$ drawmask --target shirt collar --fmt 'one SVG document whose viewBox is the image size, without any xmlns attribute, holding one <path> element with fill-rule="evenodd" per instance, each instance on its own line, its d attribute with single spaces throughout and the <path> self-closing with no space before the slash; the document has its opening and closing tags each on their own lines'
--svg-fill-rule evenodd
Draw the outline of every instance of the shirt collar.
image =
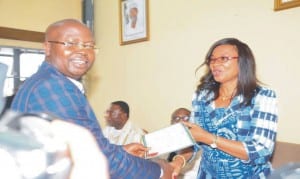
<svg viewBox="0 0 300 179">
<path fill-rule="evenodd" d="M 69 80 L 76 86 L 77 86 L 80 91 L 84 94 L 85 94 L 85 91 L 82 83 L 81 82 L 74 79 L 68 77 Z"/>
</svg>

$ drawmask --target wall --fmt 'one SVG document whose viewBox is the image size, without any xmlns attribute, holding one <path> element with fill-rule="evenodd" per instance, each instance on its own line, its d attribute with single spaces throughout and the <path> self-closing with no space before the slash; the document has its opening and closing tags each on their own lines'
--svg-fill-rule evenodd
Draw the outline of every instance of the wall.
<svg viewBox="0 0 300 179">
<path fill-rule="evenodd" d="M 276 12 L 273 9 L 274 0 L 262 0 L 243 1 L 239 0 L 223 1 L 219 0 L 201 1 L 191 1 L 181 0 L 171 1 L 149 0 L 150 10 L 150 41 L 123 46 L 119 46 L 119 30 L 118 1 L 104 0 L 95 0 L 95 31 L 97 43 L 100 48 L 95 65 L 87 77 L 88 83 L 89 98 L 103 127 L 104 126 L 103 115 L 105 110 L 111 101 L 122 99 L 127 101 L 131 107 L 131 120 L 147 130 L 152 131 L 168 125 L 171 113 L 175 108 L 183 106 L 190 108 L 192 95 L 198 80 L 200 73 L 195 75 L 195 70 L 198 65 L 203 62 L 206 51 L 213 42 L 224 37 L 236 37 L 245 42 L 251 47 L 256 57 L 258 74 L 259 78 L 277 92 L 279 103 L 279 119 L 278 140 L 300 143 L 300 122 L 298 122 L 298 103 L 300 99 L 300 82 L 298 68 L 300 64 L 298 51 L 300 46 L 300 26 L 299 22 L 300 16 L 300 7 Z"/>
<path fill-rule="evenodd" d="M 44 32 L 48 25 L 53 22 L 65 18 L 72 18 L 81 19 L 81 10 L 81 0 L 44 0 L 27 0 L 23 1 L 17 0 L 0 0 L 0 26 L 20 29 L 33 31 Z M 38 48 L 42 48 L 41 43 L 37 43 L 20 41 L 3 39 L 0 39 L 0 45 L 16 46 Z"/>
<path fill-rule="evenodd" d="M 300 46 L 299 31 L 300 7 L 276 12 L 273 11 L 273 0 L 262 0 L 242 1 L 238 0 L 224 1 L 217 0 L 203 1 L 186 1 L 182 0 L 170 1 L 149 0 L 150 10 L 150 41 L 123 46 L 119 46 L 119 30 L 118 1 L 104 0 L 95 0 L 95 29 L 96 39 L 100 49 L 95 65 L 87 77 L 89 81 L 88 86 L 89 98 L 103 127 L 103 113 L 111 101 L 121 99 L 128 101 L 132 109 L 131 120 L 150 131 L 158 129 L 169 124 L 170 114 L 178 106 L 191 107 L 191 97 L 201 73 L 195 74 L 195 69 L 201 63 L 206 52 L 213 42 L 224 37 L 237 37 L 250 45 L 256 57 L 259 78 L 277 91 L 279 102 L 279 111 L 280 117 L 279 122 L 278 139 L 283 141 L 300 143 L 300 135 L 297 109 L 300 96 L 298 92 L 300 88 L 298 67 L 300 64 L 297 53 Z M 16 0 L 0 0 L 0 26 L 18 28 L 39 31 L 44 31 L 48 24 L 59 19 L 71 17 L 81 19 L 81 0 L 53 0 L 49 1 L 33 0 L 20 1 Z M 40 48 L 42 44 L 0 39 L 0 45 L 8 45 Z"/>
</svg>

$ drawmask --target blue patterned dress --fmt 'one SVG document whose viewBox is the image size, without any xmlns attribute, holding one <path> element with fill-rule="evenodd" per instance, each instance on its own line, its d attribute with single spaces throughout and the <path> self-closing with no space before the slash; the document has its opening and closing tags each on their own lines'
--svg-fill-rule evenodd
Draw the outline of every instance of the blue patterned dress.
<svg viewBox="0 0 300 179">
<path fill-rule="evenodd" d="M 251 105 L 247 106 L 241 106 L 242 96 L 235 97 L 227 108 L 215 108 L 213 98 L 213 94 L 210 94 L 206 91 L 200 91 L 200 94 L 195 93 L 193 99 L 193 106 L 192 121 L 211 133 L 224 138 L 242 142 L 249 156 L 249 160 L 247 161 L 234 157 L 218 149 L 214 149 L 207 145 L 200 143 L 196 148 L 202 148 L 202 157 L 200 167 L 197 178 L 224 178 L 228 179 L 247 178 L 266 178 L 270 173 L 272 168 L 269 160 L 272 154 L 274 147 L 277 128 L 278 111 L 277 110 L 277 101 L 275 92 L 269 89 L 261 87 L 256 95 L 251 101 Z"/>
</svg>

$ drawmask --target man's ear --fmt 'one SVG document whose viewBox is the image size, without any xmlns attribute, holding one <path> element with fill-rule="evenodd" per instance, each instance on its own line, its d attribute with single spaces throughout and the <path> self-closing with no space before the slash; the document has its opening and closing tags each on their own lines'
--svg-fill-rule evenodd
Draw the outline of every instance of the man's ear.
<svg viewBox="0 0 300 179">
<path fill-rule="evenodd" d="M 123 117 L 128 118 L 128 114 L 127 114 L 124 112 L 122 113 Z"/>
<path fill-rule="evenodd" d="M 49 56 L 50 54 L 51 44 L 47 42 L 44 42 L 43 45 L 45 52 L 45 56 Z"/>
<path fill-rule="evenodd" d="M 123 117 L 126 117 L 126 113 L 122 112 L 120 115 Z"/>
</svg>

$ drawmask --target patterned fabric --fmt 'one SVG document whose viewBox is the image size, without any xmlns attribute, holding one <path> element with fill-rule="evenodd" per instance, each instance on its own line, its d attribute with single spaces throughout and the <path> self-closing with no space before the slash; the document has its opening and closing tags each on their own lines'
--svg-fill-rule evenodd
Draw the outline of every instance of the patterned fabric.
<svg viewBox="0 0 300 179">
<path fill-rule="evenodd" d="M 39 112 L 44 112 L 52 115 L 56 117 L 85 127 L 91 131 L 95 136 L 99 146 L 102 151 L 108 159 L 111 179 L 117 179 L 121 178 L 130 179 L 139 179 L 143 178 L 156 179 L 160 177 L 160 167 L 158 164 L 142 159 L 133 156 L 126 153 L 121 146 L 110 144 L 106 138 L 104 137 L 97 119 L 93 111 L 86 98 L 78 88 L 66 77 L 45 61 L 41 66 L 36 74 L 35 74 L 30 78 L 26 80 L 17 93 L 13 101 L 11 109 L 22 112 L 30 112 L 34 113 Z"/>
<path fill-rule="evenodd" d="M 199 147 L 203 150 L 198 178 L 234 178 L 264 178 L 271 173 L 271 165 L 269 161 L 273 151 L 274 147 L 277 128 L 278 113 L 277 108 L 277 101 L 275 92 L 269 89 L 261 87 L 256 95 L 251 101 L 252 104 L 248 106 L 241 106 L 242 96 L 238 96 L 233 99 L 229 107 L 225 108 L 215 108 L 213 100 L 213 94 L 210 94 L 206 91 L 202 91 L 198 94 L 195 93 L 193 99 L 193 112 L 191 118 L 191 120 L 211 133 L 229 139 L 243 142 L 243 144 L 249 156 L 249 160 L 245 161 L 232 156 L 220 150 L 211 148 L 210 146 L 199 143 Z"/>
</svg>

